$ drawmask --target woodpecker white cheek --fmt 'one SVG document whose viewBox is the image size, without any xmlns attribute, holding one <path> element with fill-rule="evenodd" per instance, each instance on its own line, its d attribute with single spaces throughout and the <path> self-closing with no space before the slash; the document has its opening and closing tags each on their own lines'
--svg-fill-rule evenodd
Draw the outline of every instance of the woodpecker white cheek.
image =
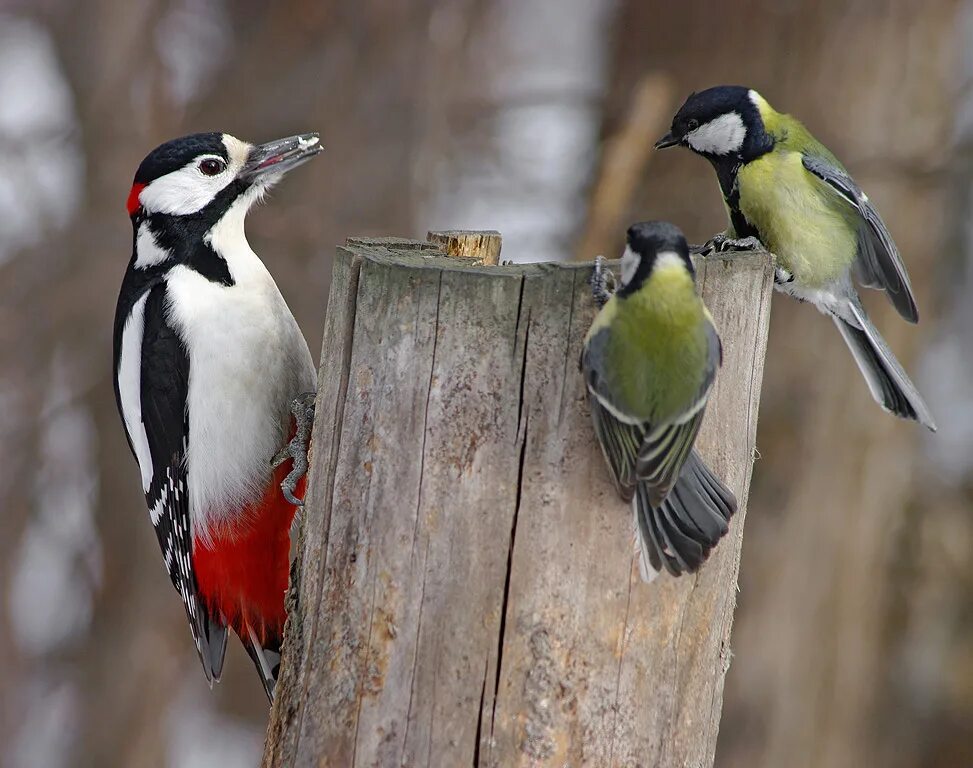
<svg viewBox="0 0 973 768">
<path fill-rule="evenodd" d="M 202 174 L 197 168 L 198 161 L 194 158 L 189 164 L 153 181 L 142 190 L 139 197 L 143 207 L 151 213 L 162 213 L 174 215 L 186 215 L 198 212 L 204 208 L 233 180 L 234 174 L 229 170 L 214 176 L 209 177 Z"/>
</svg>

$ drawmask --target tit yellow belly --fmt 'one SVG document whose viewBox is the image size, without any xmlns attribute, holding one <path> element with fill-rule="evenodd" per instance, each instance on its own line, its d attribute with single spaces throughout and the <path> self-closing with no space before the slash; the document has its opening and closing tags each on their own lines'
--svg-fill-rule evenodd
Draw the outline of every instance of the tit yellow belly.
<svg viewBox="0 0 973 768">
<path fill-rule="evenodd" d="M 740 211 L 757 230 L 761 240 L 777 257 L 778 265 L 793 275 L 796 283 L 811 288 L 825 288 L 841 278 L 850 268 L 857 254 L 858 213 L 804 168 L 800 153 L 779 148 L 742 166 L 737 175 Z"/>
</svg>

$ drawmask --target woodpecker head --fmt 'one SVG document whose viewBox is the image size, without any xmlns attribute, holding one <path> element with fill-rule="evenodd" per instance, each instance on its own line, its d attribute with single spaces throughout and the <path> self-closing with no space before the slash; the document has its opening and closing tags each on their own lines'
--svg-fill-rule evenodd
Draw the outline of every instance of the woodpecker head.
<svg viewBox="0 0 973 768">
<path fill-rule="evenodd" d="M 241 228 L 247 211 L 288 171 L 308 160 L 322 150 L 318 134 L 309 133 L 254 146 L 227 134 L 214 132 L 194 134 L 166 142 L 151 152 L 139 166 L 126 204 L 135 231 L 135 266 L 145 268 L 167 260 L 186 240 L 200 240 L 229 215 Z"/>
</svg>

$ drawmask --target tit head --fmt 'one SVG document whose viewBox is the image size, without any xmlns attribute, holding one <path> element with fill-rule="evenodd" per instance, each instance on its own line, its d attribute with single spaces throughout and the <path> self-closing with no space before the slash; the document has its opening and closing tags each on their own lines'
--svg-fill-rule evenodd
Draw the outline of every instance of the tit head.
<svg viewBox="0 0 973 768">
<path fill-rule="evenodd" d="M 238 201 L 242 203 L 243 213 L 288 171 L 308 160 L 322 150 L 318 134 L 310 133 L 256 145 L 238 139 L 229 134 L 212 132 L 194 134 L 166 142 L 149 153 L 139 166 L 127 202 L 127 210 L 136 226 L 140 220 L 158 215 L 199 219 L 215 222 Z"/>
<path fill-rule="evenodd" d="M 622 257 L 620 285 L 616 295 L 623 298 L 637 291 L 646 281 L 658 265 L 665 263 L 680 262 L 694 277 L 694 269 L 690 257 L 688 244 L 681 230 L 671 223 L 659 221 L 635 223 L 626 232 L 626 247 Z"/>
<path fill-rule="evenodd" d="M 660 149 L 682 145 L 714 161 L 729 159 L 747 161 L 773 148 L 773 140 L 766 131 L 760 107 L 767 102 L 755 91 L 742 86 L 717 86 L 698 93 L 691 94 L 673 118 L 670 131 L 656 142 L 655 148 Z"/>
</svg>

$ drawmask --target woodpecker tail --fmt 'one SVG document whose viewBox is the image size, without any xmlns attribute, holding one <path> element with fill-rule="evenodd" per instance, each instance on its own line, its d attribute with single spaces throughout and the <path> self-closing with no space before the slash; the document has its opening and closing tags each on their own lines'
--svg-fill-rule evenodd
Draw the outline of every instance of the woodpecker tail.
<svg viewBox="0 0 973 768">
<path fill-rule="evenodd" d="M 281 655 L 281 636 L 266 637 L 262 642 L 250 625 L 246 626 L 246 636 L 240 635 L 241 640 L 248 654 L 254 663 L 269 701 L 273 703 L 275 685 L 278 677 Z"/>
<path fill-rule="evenodd" d="M 706 466 L 693 449 L 681 470 L 678 480 L 668 495 L 657 508 L 649 503 L 649 490 L 645 483 L 639 483 L 632 503 L 635 517 L 640 556 L 640 571 L 643 581 L 651 582 L 664 567 L 673 576 L 696 571 L 708 557 L 712 549 L 729 530 L 729 520 L 738 508 L 735 496 Z"/>
<path fill-rule="evenodd" d="M 864 377 L 874 399 L 885 410 L 904 419 L 915 420 L 935 432 L 936 426 L 928 407 L 884 340 L 855 299 L 847 304 L 855 323 L 850 322 L 832 314 L 833 319 Z"/>
<path fill-rule="evenodd" d="M 211 687 L 214 682 L 219 682 L 221 676 L 225 655 L 227 640 L 227 628 L 224 621 L 207 616 L 207 634 L 205 640 L 201 643 L 200 656 L 206 677 Z"/>
</svg>

